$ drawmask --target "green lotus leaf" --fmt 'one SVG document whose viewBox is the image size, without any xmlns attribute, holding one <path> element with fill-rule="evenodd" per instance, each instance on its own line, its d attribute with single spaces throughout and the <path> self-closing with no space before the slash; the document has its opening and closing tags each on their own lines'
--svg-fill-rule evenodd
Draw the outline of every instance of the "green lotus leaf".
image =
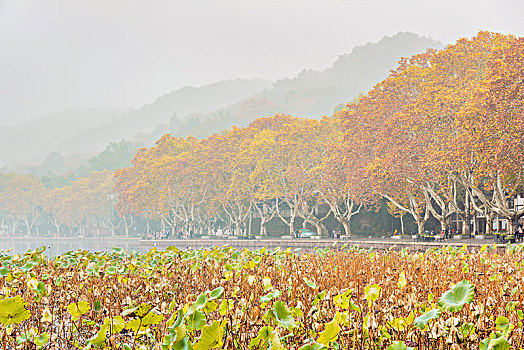
<svg viewBox="0 0 524 350">
<path fill-rule="evenodd" d="M 449 290 L 442 295 L 439 299 L 438 305 L 441 309 L 453 312 L 456 312 L 461 310 L 465 304 L 472 302 L 474 298 L 474 287 L 468 280 L 464 280 L 454 285 L 450 290 Z"/>
<path fill-rule="evenodd" d="M 360 307 L 352 302 L 353 301 L 350 301 L 349 306 L 351 310 L 356 311 L 359 313 L 363 312 L 362 311 Z"/>
<path fill-rule="evenodd" d="M 182 340 L 169 347 L 170 350 L 193 350 L 193 348 L 189 338 L 190 337 L 186 335 Z"/>
<path fill-rule="evenodd" d="M 205 293 L 201 293 L 197 298 L 194 305 L 197 310 L 201 310 L 205 305 L 208 299 L 207 295 Z"/>
<path fill-rule="evenodd" d="M 269 345 L 270 340 L 269 339 L 270 335 L 273 330 L 273 327 L 269 326 L 265 326 L 260 329 L 256 338 L 251 339 L 249 346 L 250 349 L 254 347 L 255 347 L 259 348 L 264 345 Z"/>
<path fill-rule="evenodd" d="M 274 307 L 272 311 L 272 315 L 274 316 L 274 320 L 276 324 L 288 329 L 296 327 L 296 324 L 290 312 L 282 301 L 277 301 L 274 305 Z"/>
<path fill-rule="evenodd" d="M 524 320 L 524 312 L 521 310 L 517 310 L 517 314 L 520 320 Z"/>
<path fill-rule="evenodd" d="M 207 325 L 203 327 L 201 336 L 197 342 L 193 346 L 193 350 L 208 350 L 216 348 L 220 348 L 222 345 L 222 337 L 223 329 L 220 321 L 214 321 L 211 325 Z"/>
<path fill-rule="evenodd" d="M 178 327 L 183 324 L 184 320 L 184 315 L 183 310 L 178 310 L 176 313 L 176 319 L 174 318 L 175 314 L 175 312 L 172 316 L 170 320 L 168 320 L 168 324 L 169 326 L 172 322 L 172 327 Z M 173 320 L 175 321 L 172 321 Z"/>
<path fill-rule="evenodd" d="M 224 292 L 224 288 L 220 286 L 220 287 L 215 288 L 214 290 L 210 292 L 209 299 L 210 300 L 216 299 L 221 297 L 222 296 Z"/>
<path fill-rule="evenodd" d="M 323 290 L 323 291 L 317 294 L 314 298 L 312 302 L 313 307 L 314 306 L 318 304 L 318 303 L 324 299 L 327 293 L 327 290 Z"/>
<path fill-rule="evenodd" d="M 104 319 L 104 325 L 108 326 L 110 328 L 111 334 L 116 334 L 123 330 L 125 328 L 125 324 L 124 319 L 120 316 L 115 316 L 117 317 L 108 318 L 110 317 Z"/>
<path fill-rule="evenodd" d="M 328 349 L 322 344 L 320 344 L 316 342 L 313 340 L 311 340 L 311 342 L 304 345 L 299 348 L 298 350 L 319 350 Z"/>
<path fill-rule="evenodd" d="M 206 318 L 205 314 L 201 311 L 198 310 L 191 314 L 190 314 L 186 317 L 187 323 L 187 328 L 192 331 L 202 329 L 206 322 Z"/>
<path fill-rule="evenodd" d="M 110 266 L 106 268 L 105 271 L 106 274 L 113 275 L 117 273 L 117 268 L 114 266 Z"/>
<path fill-rule="evenodd" d="M 381 289 L 381 288 L 378 284 L 374 284 L 372 285 L 368 285 L 365 289 L 365 299 L 372 302 L 376 301 L 380 295 Z"/>
<path fill-rule="evenodd" d="M 495 323 L 496 325 L 496 329 L 502 332 L 504 337 L 507 337 L 511 332 L 514 328 L 514 325 L 510 323 L 508 318 L 504 316 L 498 316 Z"/>
<path fill-rule="evenodd" d="M 7 277 L 11 271 L 9 268 L 5 267 L 0 267 L 0 277 Z"/>
<path fill-rule="evenodd" d="M 45 283 L 41 281 L 39 281 L 36 286 L 35 291 L 40 295 L 45 295 L 46 293 Z"/>
<path fill-rule="evenodd" d="M 479 345 L 479 349 L 482 350 L 508 350 L 510 349 L 510 345 L 509 343 L 500 332 L 495 332 L 497 333 L 491 333 L 489 338 L 482 340 Z"/>
<path fill-rule="evenodd" d="M 472 323 L 463 323 L 458 329 L 462 338 L 463 339 L 473 334 L 475 334 L 476 328 L 475 330 L 475 325 Z"/>
<path fill-rule="evenodd" d="M 90 310 L 90 307 L 89 302 L 85 301 L 81 301 L 77 303 L 73 303 L 69 304 L 67 308 L 72 317 L 76 319 Z"/>
<path fill-rule="evenodd" d="M 414 349 L 413 347 L 409 347 L 403 342 L 405 341 L 395 341 L 387 347 L 387 350 L 410 350 Z"/>
<path fill-rule="evenodd" d="M 187 333 L 187 329 L 186 326 L 182 324 L 183 325 L 181 325 L 177 327 L 173 327 L 169 329 L 170 333 L 172 336 L 171 340 L 172 344 L 176 344 L 182 341 L 185 336 L 186 338 Z"/>
<path fill-rule="evenodd" d="M 437 319 L 441 314 L 441 310 L 436 308 L 435 308 L 423 314 L 416 318 L 415 317 L 414 323 L 418 328 L 423 329 L 429 321 L 433 319 Z"/>
<path fill-rule="evenodd" d="M 229 299 L 227 299 L 229 300 L 223 299 L 221 303 L 220 302 L 219 311 L 220 315 L 223 316 L 226 314 L 228 310 L 233 309 L 234 301 Z"/>
<path fill-rule="evenodd" d="M 266 303 L 272 300 L 273 299 L 280 297 L 282 293 L 281 292 L 280 290 L 274 290 L 276 291 L 272 292 L 260 297 L 260 302 L 262 303 Z"/>
<path fill-rule="evenodd" d="M 18 344 L 22 344 L 29 341 L 30 339 L 30 335 L 25 333 L 18 336 L 17 335 L 16 340 Z"/>
<path fill-rule="evenodd" d="M 97 299 L 94 303 L 94 310 L 98 312 L 99 310 L 100 312 L 101 306 L 101 302 L 98 300 Z"/>
<path fill-rule="evenodd" d="M 2 299 L 4 300 L 0 300 L 0 323 L 5 325 L 14 324 L 18 324 L 30 318 L 31 312 L 25 308 L 26 302 L 21 296 L 17 295 L 18 296 Z"/>
<path fill-rule="evenodd" d="M 279 350 L 285 350 L 280 341 L 279 335 L 278 335 L 277 331 L 272 328 L 274 327 L 268 326 L 264 326 L 258 331 L 258 336 L 250 341 L 249 348 Z"/>
<path fill-rule="evenodd" d="M 163 319 L 163 315 L 159 314 L 154 313 L 156 312 L 150 311 L 146 316 L 142 318 L 142 325 L 146 326 L 159 324 Z"/>
<path fill-rule="evenodd" d="M 36 266 L 39 265 L 33 261 L 29 260 L 21 267 L 20 266 L 20 270 L 26 273 L 30 271 Z"/>
<path fill-rule="evenodd" d="M 33 342 L 38 346 L 44 346 L 49 341 L 50 337 L 48 333 L 46 331 L 38 336 L 34 337 Z"/>
<path fill-rule="evenodd" d="M 325 325 L 325 329 L 321 332 L 319 337 L 317 340 L 317 342 L 326 346 L 327 347 L 329 347 L 330 343 L 336 340 L 341 329 L 340 329 L 337 316 L 335 316 L 333 320 Z"/>
</svg>

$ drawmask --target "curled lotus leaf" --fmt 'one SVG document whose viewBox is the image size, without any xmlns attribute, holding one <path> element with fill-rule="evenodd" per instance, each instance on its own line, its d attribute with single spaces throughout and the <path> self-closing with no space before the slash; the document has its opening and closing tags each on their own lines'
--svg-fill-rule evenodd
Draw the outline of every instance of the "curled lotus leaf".
<svg viewBox="0 0 524 350">
<path fill-rule="evenodd" d="M 447 311 L 456 312 L 461 310 L 465 304 L 473 302 L 474 296 L 474 287 L 468 280 L 464 280 L 454 285 L 450 290 L 449 290 L 442 295 L 439 299 L 438 306 L 442 309 Z"/>
<path fill-rule="evenodd" d="M 508 350 L 510 349 L 510 345 L 506 338 L 499 332 L 494 332 L 490 334 L 489 338 L 487 338 L 481 341 L 479 345 L 479 349 L 482 350 Z"/>
<path fill-rule="evenodd" d="M 288 329 L 296 327 L 295 321 L 291 313 L 282 301 L 278 301 L 274 304 L 274 308 L 271 311 L 276 324 Z"/>
<path fill-rule="evenodd" d="M 224 291 L 224 288 L 220 286 L 211 291 L 209 295 L 209 299 L 211 300 L 219 298 L 223 295 Z"/>
<path fill-rule="evenodd" d="M 416 318 L 415 317 L 414 323 L 418 328 L 423 329 L 429 321 L 433 319 L 437 319 L 441 314 L 441 310 L 436 308 L 435 308 L 423 314 Z"/>
<path fill-rule="evenodd" d="M 326 346 L 329 346 L 331 342 L 336 341 L 336 340 L 341 329 L 338 323 L 338 318 L 336 315 L 335 318 L 330 322 L 325 325 L 325 329 L 319 335 L 319 339 L 318 337 L 317 342 Z"/>
<path fill-rule="evenodd" d="M 274 290 L 276 291 L 272 292 L 260 297 L 260 301 L 263 303 L 266 303 L 281 296 L 282 294 L 280 290 Z"/>
<path fill-rule="evenodd" d="M 100 327 L 100 330 L 92 337 L 88 340 L 89 345 L 90 344 L 97 345 L 101 345 L 105 343 L 107 338 L 107 334 L 108 326 L 104 324 Z"/>
<path fill-rule="evenodd" d="M 303 277 L 304 281 L 310 288 L 315 289 L 317 288 L 317 286 L 315 282 L 311 280 L 310 281 L 307 277 Z"/>
</svg>

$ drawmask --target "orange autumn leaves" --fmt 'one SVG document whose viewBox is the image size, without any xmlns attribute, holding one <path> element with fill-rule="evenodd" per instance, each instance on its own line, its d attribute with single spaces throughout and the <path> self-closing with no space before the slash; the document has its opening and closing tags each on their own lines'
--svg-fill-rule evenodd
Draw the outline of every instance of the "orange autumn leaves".
<svg viewBox="0 0 524 350">
<path fill-rule="evenodd" d="M 176 138 L 166 135 L 152 148 L 140 151 L 133 161 L 133 166 L 116 172 L 117 181 L 116 190 L 119 194 L 118 210 L 122 213 L 146 214 L 151 217 L 163 220 L 172 227 L 180 227 L 184 230 L 210 226 L 217 218 L 236 229 L 245 228 L 248 217 L 252 212 L 259 211 L 261 216 L 271 217 L 284 206 L 320 230 L 324 230 L 322 223 L 313 213 L 320 204 L 330 201 L 332 206 L 345 206 L 346 200 L 351 194 L 345 180 L 348 170 L 335 154 L 343 136 L 340 118 L 324 118 L 320 121 L 304 119 L 279 114 L 271 117 L 261 118 L 244 128 L 234 128 L 198 141 L 191 138 Z M 337 181 L 326 181 L 330 177 Z"/>
<path fill-rule="evenodd" d="M 391 73 L 387 79 L 377 85 L 365 96 L 341 113 L 347 129 L 346 144 L 348 154 L 366 157 L 367 179 L 376 192 L 386 197 L 400 209 L 414 216 L 421 231 L 431 212 L 445 228 L 451 214 L 458 211 L 475 196 L 480 198 L 474 203 L 479 212 L 492 211 L 511 220 L 516 219 L 518 213 L 510 214 L 504 199 L 490 200 L 489 193 L 502 193 L 505 198 L 514 193 L 522 182 L 523 157 L 522 136 L 523 131 L 522 92 L 524 74 L 522 58 L 524 54 L 522 38 L 482 31 L 473 39 L 462 39 L 440 51 L 431 51 L 401 61 L 399 68 Z M 482 187 L 484 196 L 476 192 Z M 456 198 L 459 191 L 462 198 Z"/>
</svg>

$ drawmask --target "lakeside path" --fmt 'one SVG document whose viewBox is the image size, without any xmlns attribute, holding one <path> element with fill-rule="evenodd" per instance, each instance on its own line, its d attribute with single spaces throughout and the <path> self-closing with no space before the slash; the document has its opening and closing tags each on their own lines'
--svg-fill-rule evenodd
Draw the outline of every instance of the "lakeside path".
<svg viewBox="0 0 524 350">
<path fill-rule="evenodd" d="M 155 247 L 159 250 L 164 250 L 170 246 L 175 246 L 182 250 L 206 248 L 217 246 L 229 246 L 239 249 L 259 249 L 265 247 L 272 249 L 279 247 L 283 248 L 300 249 L 304 251 L 312 251 L 315 247 L 320 248 L 329 247 L 339 249 L 344 245 L 357 245 L 363 248 L 372 248 L 381 250 L 392 249 L 401 249 L 406 248 L 412 251 L 424 251 L 428 249 L 448 246 L 461 247 L 465 244 L 471 249 L 478 249 L 485 244 L 494 245 L 494 239 L 453 239 L 442 242 L 416 242 L 410 239 L 401 240 L 397 239 L 375 237 L 371 238 L 357 237 L 347 240 L 321 239 L 289 239 L 267 238 L 254 240 L 232 239 L 204 239 L 162 240 L 141 240 L 136 238 L 117 237 L 91 237 L 87 238 L 69 237 L 54 238 L 48 237 L 0 237 L 0 251 L 9 250 L 13 253 L 23 253 L 29 249 L 35 249 L 41 246 L 47 246 L 46 254 L 53 256 L 72 250 L 83 249 L 94 251 L 111 251 L 113 246 L 144 253 Z M 496 244 L 500 248 L 505 248 L 506 244 Z"/>
<path fill-rule="evenodd" d="M 465 243 L 470 249 L 479 248 L 485 244 L 494 245 L 494 239 L 452 239 L 441 242 L 418 242 L 411 240 L 403 240 L 387 238 L 354 238 L 345 240 L 325 239 L 263 239 L 255 240 L 233 239 L 194 239 L 172 240 L 140 240 L 140 246 L 142 251 L 148 250 L 155 247 L 160 250 L 162 250 L 170 246 L 175 246 L 180 249 L 198 249 L 202 247 L 207 248 L 215 246 L 230 246 L 239 249 L 259 249 L 265 247 L 272 249 L 279 247 L 283 249 L 292 248 L 290 249 L 312 250 L 315 248 L 328 248 L 326 247 L 340 248 L 344 245 L 357 245 L 363 248 L 373 248 L 381 250 L 392 249 L 401 249 L 406 248 L 413 251 L 424 251 L 428 249 L 447 246 L 462 247 Z M 506 244 L 496 244 L 498 248 L 506 247 Z"/>
</svg>

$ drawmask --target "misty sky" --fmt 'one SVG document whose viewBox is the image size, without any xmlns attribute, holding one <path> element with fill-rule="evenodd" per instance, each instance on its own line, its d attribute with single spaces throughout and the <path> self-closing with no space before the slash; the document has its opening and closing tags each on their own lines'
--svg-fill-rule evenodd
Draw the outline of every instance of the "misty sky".
<svg viewBox="0 0 524 350">
<path fill-rule="evenodd" d="M 481 29 L 524 35 L 524 0 L 401 0 L 359 0 L 146 0 L 0 0 L 0 125 L 13 124 L 69 108 L 110 106 L 121 107 L 137 107 L 184 85 L 200 85 L 234 77 L 273 79 L 295 75 L 304 68 L 325 69 L 341 54 L 349 53 L 352 47 L 403 31 L 410 31 L 449 43 L 463 36 L 471 36 Z"/>
</svg>

